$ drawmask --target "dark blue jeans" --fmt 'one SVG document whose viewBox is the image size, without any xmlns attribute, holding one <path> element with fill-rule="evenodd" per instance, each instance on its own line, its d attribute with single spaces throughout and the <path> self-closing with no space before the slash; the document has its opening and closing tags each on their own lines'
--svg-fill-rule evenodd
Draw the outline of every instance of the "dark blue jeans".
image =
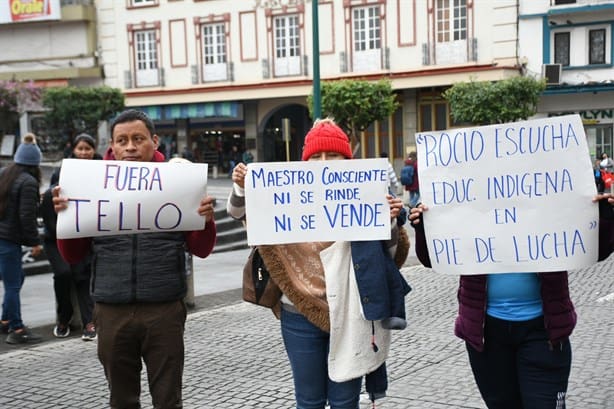
<svg viewBox="0 0 614 409">
<path fill-rule="evenodd" d="M 293 376 L 297 409 L 324 409 L 328 400 L 331 409 L 358 409 L 359 401 L 362 378 L 339 383 L 329 379 L 327 362 L 329 347 L 329 334 L 321 330 L 306 319 L 303 315 L 287 311 L 282 309 L 281 318 L 281 327 L 283 340 L 291 366 Z"/>
<path fill-rule="evenodd" d="M 0 275 L 2 279 L 4 288 L 4 294 L 1 319 L 4 321 L 9 321 L 9 330 L 18 329 L 24 327 L 21 316 L 20 291 L 24 281 L 24 273 L 22 267 L 22 259 L 21 245 L 7 240 L 0 239 Z"/>
<path fill-rule="evenodd" d="M 542 316 L 528 321 L 517 322 L 502 320 L 487 316 L 485 328 L 485 348 L 483 352 L 479 352 L 467 344 L 469 359 L 475 379 L 483 399 L 489 409 L 564 409 L 571 364 L 571 347 L 568 339 L 554 346 L 549 343 Z"/>
</svg>

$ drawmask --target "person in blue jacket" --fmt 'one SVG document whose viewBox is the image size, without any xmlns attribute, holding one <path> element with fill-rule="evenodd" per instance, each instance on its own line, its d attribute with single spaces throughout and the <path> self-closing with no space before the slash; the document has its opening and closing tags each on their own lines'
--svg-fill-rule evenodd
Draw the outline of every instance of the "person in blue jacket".
<svg viewBox="0 0 614 409">
<path fill-rule="evenodd" d="M 402 329 L 406 327 L 404 299 L 411 289 L 398 269 L 407 257 L 409 242 L 403 224 L 405 219 L 397 220 L 403 210 L 402 200 L 387 194 L 391 221 L 391 240 L 319 242 L 257 246 L 272 279 L 282 291 L 280 302 L 273 310 L 280 319 L 282 336 L 293 374 L 297 408 L 324 409 L 328 402 L 331 409 L 358 409 L 362 378 L 366 377 L 366 388 L 372 400 L 384 396 L 387 386 L 385 362 L 389 351 L 390 329 Z M 353 159 L 348 136 L 331 119 L 317 120 L 305 138 L 302 159 L 306 161 Z M 227 211 L 234 218 L 245 221 L 245 179 L 248 167 L 240 162 L 232 171 L 233 189 L 227 202 Z"/>
</svg>

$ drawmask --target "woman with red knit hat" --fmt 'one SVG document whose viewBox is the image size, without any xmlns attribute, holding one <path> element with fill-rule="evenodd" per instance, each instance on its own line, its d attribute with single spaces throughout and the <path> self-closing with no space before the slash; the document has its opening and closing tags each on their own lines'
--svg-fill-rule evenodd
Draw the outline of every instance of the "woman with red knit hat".
<svg viewBox="0 0 614 409">
<path fill-rule="evenodd" d="M 390 336 L 389 329 L 405 329 L 404 297 L 411 289 L 399 271 L 407 255 L 409 243 L 405 230 L 396 221 L 403 207 L 402 200 L 388 195 L 392 232 L 390 241 L 332 242 L 317 242 L 259 246 L 259 251 L 273 280 L 281 290 L 280 309 L 281 333 L 292 370 L 295 389 L 296 407 L 300 409 L 324 409 L 327 403 L 331 409 L 358 409 L 362 378 L 366 377 L 366 389 L 372 401 L 385 395 L 387 384 L 385 361 L 389 350 Z M 353 159 L 349 138 L 331 119 L 317 120 L 305 138 L 302 156 L 303 161 Z M 233 189 L 227 204 L 227 212 L 236 219 L 245 220 L 245 198 L 244 183 L 247 172 L 247 165 L 239 164 L 232 171 Z"/>
</svg>

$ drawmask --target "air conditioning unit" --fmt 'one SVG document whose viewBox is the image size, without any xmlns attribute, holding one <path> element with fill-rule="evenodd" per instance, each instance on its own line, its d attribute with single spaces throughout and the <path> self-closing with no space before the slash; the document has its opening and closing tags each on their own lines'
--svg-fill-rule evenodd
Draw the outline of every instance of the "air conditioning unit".
<svg viewBox="0 0 614 409">
<path fill-rule="evenodd" d="M 543 64 L 543 76 L 546 80 L 546 85 L 558 85 L 561 83 L 562 69 L 562 64 Z"/>
</svg>

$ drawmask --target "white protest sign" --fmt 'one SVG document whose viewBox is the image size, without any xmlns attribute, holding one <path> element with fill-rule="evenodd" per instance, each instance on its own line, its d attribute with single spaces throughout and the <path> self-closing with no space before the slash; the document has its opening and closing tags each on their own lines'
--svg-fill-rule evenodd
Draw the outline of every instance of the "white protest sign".
<svg viewBox="0 0 614 409">
<path fill-rule="evenodd" d="M 245 183 L 246 212 L 248 244 L 252 245 L 323 241 L 358 241 L 390 239 L 390 208 L 386 198 L 388 179 L 386 158 L 378 159 L 264 163 L 249 163 Z"/>
<path fill-rule="evenodd" d="M 417 133 L 419 177 L 422 202 L 430 208 L 424 215 L 424 225 L 430 257 L 434 269 L 441 272 L 461 274 L 558 271 L 579 268 L 596 262 L 598 246 L 598 206 L 590 201 L 597 194 L 583 126 L 579 116 L 571 115 L 481 127 Z"/>
<path fill-rule="evenodd" d="M 182 164 L 147 162 L 113 161 L 66 159 L 62 163 L 59 184 L 61 188 L 61 196 L 68 199 L 68 208 L 58 213 L 57 230 L 57 237 L 62 239 L 71 238 L 109 235 L 143 233 L 158 231 L 180 231 L 203 230 L 206 220 L 196 212 L 201 200 L 206 193 L 207 177 L 207 164 Z"/>
</svg>

